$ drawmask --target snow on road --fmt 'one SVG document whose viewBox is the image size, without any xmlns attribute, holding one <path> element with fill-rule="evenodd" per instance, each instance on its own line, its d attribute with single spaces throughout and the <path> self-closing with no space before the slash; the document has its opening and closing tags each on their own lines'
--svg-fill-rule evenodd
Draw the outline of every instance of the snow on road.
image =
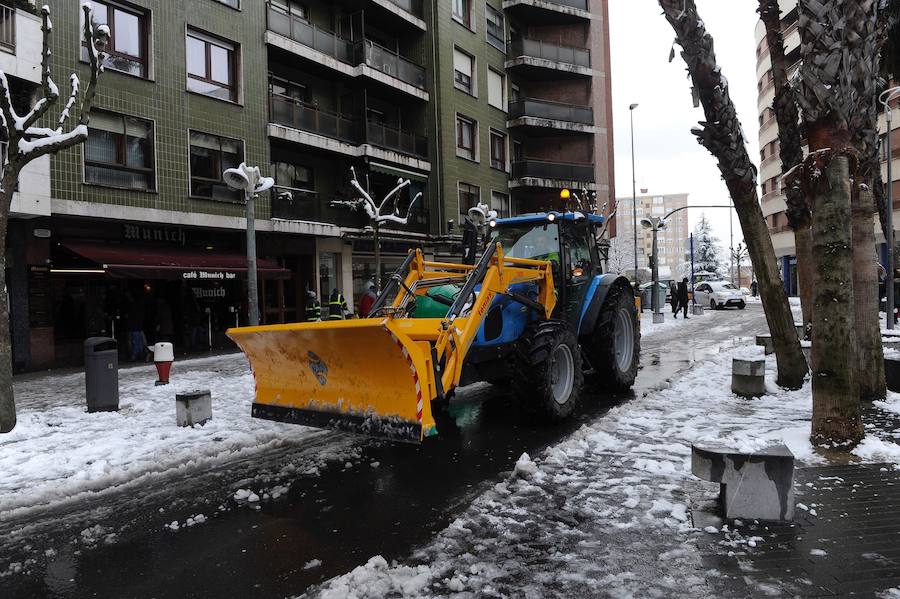
<svg viewBox="0 0 900 599">
<path fill-rule="evenodd" d="M 120 370 L 120 408 L 118 412 L 86 413 L 83 374 L 51 375 L 16 381 L 15 392 L 19 414 L 17 427 L 10 433 L 0 436 L 0 515 L 4 520 L 78 498 L 85 493 L 96 493 L 122 484 L 191 468 L 203 468 L 281 443 L 287 438 L 294 440 L 315 433 L 312 429 L 274 423 L 249 417 L 254 383 L 246 361 L 241 353 L 175 363 L 169 386 L 155 386 L 156 374 L 153 365 Z M 180 428 L 175 423 L 175 393 L 210 388 L 213 399 L 213 419 L 203 426 Z"/>
<path fill-rule="evenodd" d="M 689 493 L 709 493 L 710 486 L 693 478 L 690 471 L 690 447 L 692 443 L 725 444 L 749 451 L 779 442 L 787 443 L 803 465 L 821 462 L 808 441 L 811 412 L 810 388 L 787 393 L 774 386 L 774 357 L 767 359 L 769 395 L 749 402 L 730 393 L 731 359 L 748 350 L 725 343 L 720 353 L 693 368 L 671 387 L 615 407 L 605 416 L 534 458 L 524 454 L 508 476 L 476 499 L 471 506 L 433 540 L 400 562 L 389 564 L 382 556 L 374 556 L 365 564 L 310 591 L 303 597 L 364 599 L 387 596 L 408 597 L 451 596 L 461 598 L 488 596 L 547 597 L 615 597 L 716 596 L 717 573 L 706 571 L 692 542 L 703 531 L 693 529 L 688 515 Z M 900 460 L 900 445 L 868 438 L 856 453 L 867 460 Z M 761 537 L 734 541 L 748 544 L 762 542 Z"/>
</svg>

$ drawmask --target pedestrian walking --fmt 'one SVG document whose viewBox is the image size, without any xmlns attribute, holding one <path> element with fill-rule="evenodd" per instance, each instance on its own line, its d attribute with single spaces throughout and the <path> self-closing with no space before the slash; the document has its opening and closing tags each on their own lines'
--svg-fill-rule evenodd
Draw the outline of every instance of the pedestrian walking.
<svg viewBox="0 0 900 599">
<path fill-rule="evenodd" d="M 688 319 L 688 280 L 685 276 L 677 287 L 677 293 L 679 305 L 679 308 L 683 308 L 683 313 L 684 319 Z"/>
<path fill-rule="evenodd" d="M 751 293 L 753 297 L 757 297 L 758 291 L 758 282 L 755 280 L 753 280 L 750 287 Z"/>
<path fill-rule="evenodd" d="M 676 319 L 679 309 L 680 305 L 678 297 L 677 288 L 677 284 L 672 283 L 669 288 L 670 292 L 670 300 L 672 308 L 672 313 Z"/>
<path fill-rule="evenodd" d="M 375 291 L 375 285 L 373 281 L 368 281 L 366 284 L 366 290 L 360 299 L 359 306 L 359 312 L 360 318 L 367 318 L 373 305 L 377 298 Z"/>
<path fill-rule="evenodd" d="M 305 322 L 315 322 L 321 320 L 321 305 L 315 292 L 307 288 L 307 294 L 305 308 Z"/>
<path fill-rule="evenodd" d="M 340 291 L 335 287 L 330 294 L 328 305 L 328 320 L 341 320 L 345 319 L 348 310 L 346 301 Z"/>
<path fill-rule="evenodd" d="M 126 297 L 130 300 L 128 308 L 127 325 L 129 336 L 131 353 L 130 357 L 132 361 L 141 361 L 144 359 L 146 350 L 146 338 L 143 330 L 145 317 L 145 304 L 143 296 L 139 294 L 136 298 L 129 293 Z"/>
</svg>

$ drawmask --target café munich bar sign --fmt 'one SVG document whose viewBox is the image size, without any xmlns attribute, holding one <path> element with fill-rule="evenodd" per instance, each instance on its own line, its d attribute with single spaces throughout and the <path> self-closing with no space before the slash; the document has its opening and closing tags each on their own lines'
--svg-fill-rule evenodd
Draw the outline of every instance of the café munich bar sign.
<svg viewBox="0 0 900 599">
<path fill-rule="evenodd" d="M 237 273 L 233 272 L 214 271 L 196 270 L 182 272 L 182 277 L 187 280 L 232 280 L 237 278 Z"/>
</svg>

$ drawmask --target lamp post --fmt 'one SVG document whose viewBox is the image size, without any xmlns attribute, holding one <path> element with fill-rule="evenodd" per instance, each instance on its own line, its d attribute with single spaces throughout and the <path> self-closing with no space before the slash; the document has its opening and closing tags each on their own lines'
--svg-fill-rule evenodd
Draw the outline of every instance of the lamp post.
<svg viewBox="0 0 900 599">
<path fill-rule="evenodd" d="M 630 120 L 631 142 L 632 176 L 633 174 L 633 206 L 633 230 L 634 252 L 634 280 L 635 290 L 637 293 L 638 287 L 638 248 L 637 225 L 636 194 L 636 179 L 634 145 L 633 114 L 634 109 L 638 107 L 638 103 L 632 103 L 629 107 Z"/>
<path fill-rule="evenodd" d="M 239 191 L 243 191 L 245 195 L 246 215 L 248 313 L 248 326 L 257 326 L 259 322 L 256 245 L 255 232 L 255 205 L 254 198 L 255 194 L 268 190 L 274 185 L 274 179 L 267 177 L 261 177 L 259 167 L 249 167 L 243 162 L 236 168 L 230 168 L 224 171 L 223 178 L 228 187 Z"/>
<path fill-rule="evenodd" d="M 878 98 L 884 108 L 886 128 L 887 184 L 887 208 L 886 221 L 887 237 L 886 241 L 887 249 L 887 275 L 885 283 L 886 293 L 886 323 L 887 329 L 893 329 L 895 324 L 894 311 L 894 236 L 893 225 L 892 160 L 891 127 L 892 117 L 890 101 L 900 96 L 900 85 L 884 91 Z"/>
<path fill-rule="evenodd" d="M 657 236 L 659 230 L 665 229 L 666 225 L 665 218 L 652 216 L 643 218 L 640 221 L 643 228 L 652 230 L 652 262 L 651 307 L 654 323 L 663 321 L 664 315 L 660 312 L 658 286 L 658 245 Z"/>
</svg>

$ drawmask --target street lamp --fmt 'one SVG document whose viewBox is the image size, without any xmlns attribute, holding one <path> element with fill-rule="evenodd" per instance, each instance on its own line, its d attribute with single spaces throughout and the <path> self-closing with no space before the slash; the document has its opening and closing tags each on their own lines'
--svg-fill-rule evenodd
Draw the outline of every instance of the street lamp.
<svg viewBox="0 0 900 599">
<path fill-rule="evenodd" d="M 885 285 L 886 291 L 886 324 L 888 329 L 893 329 L 895 324 L 894 311 L 894 242 L 893 219 L 892 168 L 891 129 L 892 115 L 889 104 L 890 101 L 900 96 L 900 85 L 886 90 L 879 96 L 879 100 L 884 107 L 886 128 L 887 184 L 887 199 L 886 230 L 887 259 L 888 265 Z"/>
<path fill-rule="evenodd" d="M 259 322 L 257 279 L 257 269 L 255 227 L 255 215 L 254 198 L 255 194 L 268 190 L 274 185 L 274 180 L 270 177 L 261 177 L 259 167 L 249 167 L 243 162 L 236 168 L 230 168 L 224 171 L 223 179 L 227 186 L 238 191 L 243 191 L 245 195 L 246 213 L 248 300 L 248 326 L 257 326 Z"/>
<path fill-rule="evenodd" d="M 635 288 L 636 292 L 638 288 L 638 249 L 637 226 L 636 191 L 635 156 L 634 149 L 633 110 L 638 107 L 638 103 L 632 103 L 629 107 L 631 134 L 631 154 L 632 164 L 633 186 L 633 224 L 634 246 L 634 268 Z"/>
<path fill-rule="evenodd" d="M 660 313 L 658 286 L 658 248 L 657 235 L 659 230 L 665 229 L 666 225 L 664 218 L 652 216 L 648 218 L 642 218 L 640 222 L 643 228 L 652 230 L 652 272 L 651 299 L 651 309 L 653 313 L 653 322 L 658 323 L 664 321 L 664 314 Z"/>
</svg>

